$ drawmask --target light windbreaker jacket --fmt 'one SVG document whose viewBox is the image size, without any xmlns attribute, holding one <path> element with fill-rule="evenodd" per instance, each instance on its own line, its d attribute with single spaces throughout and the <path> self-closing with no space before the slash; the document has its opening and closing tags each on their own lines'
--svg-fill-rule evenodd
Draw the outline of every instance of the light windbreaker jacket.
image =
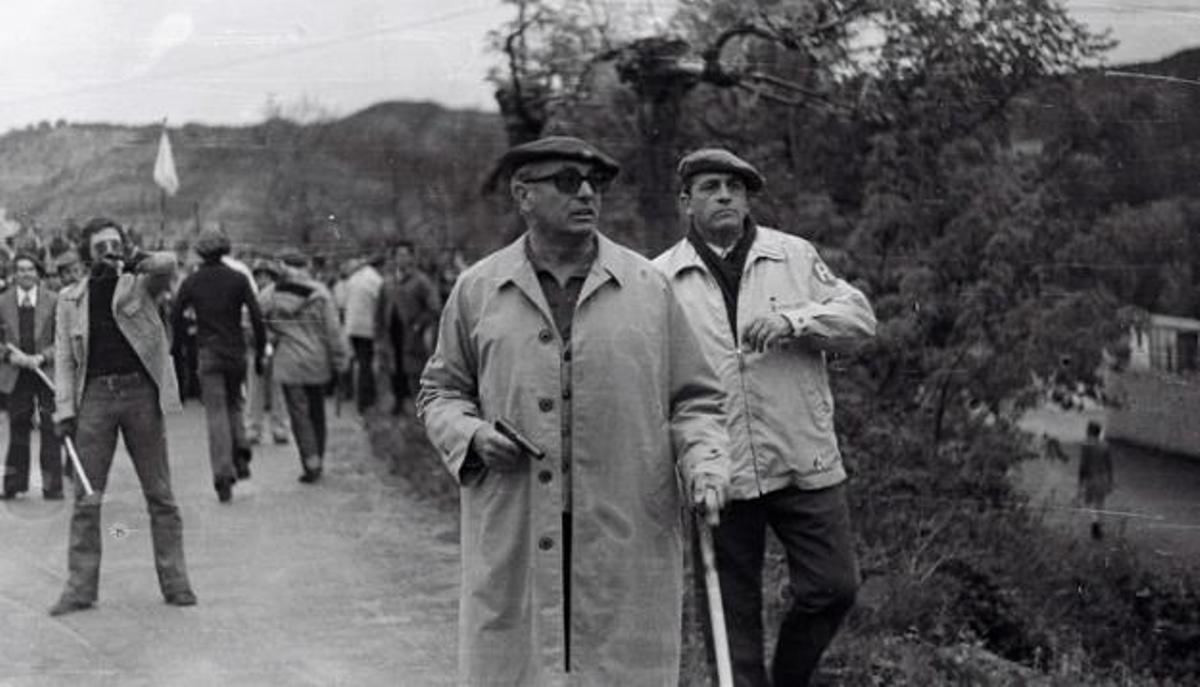
<svg viewBox="0 0 1200 687">
<path fill-rule="evenodd" d="M 432 442 L 461 486 L 462 581 L 459 628 L 459 683 L 469 685 L 627 685 L 676 687 L 680 657 L 682 574 L 682 506 L 676 470 L 688 484 L 699 473 L 727 474 L 726 438 L 722 417 L 722 391 L 666 279 L 643 257 L 598 235 L 598 253 L 580 293 L 569 350 L 565 350 L 521 239 L 476 264 L 459 278 L 444 308 L 437 348 L 423 372 L 417 406 Z M 473 435 L 484 423 L 506 417 L 547 454 L 540 462 L 530 458 L 517 472 L 460 473 Z M 561 460 L 565 438 L 570 442 L 574 533 L 571 566 L 571 675 L 564 673 L 564 616 Z M 574 407 L 569 434 L 561 431 L 560 401 L 569 392 Z"/>
<path fill-rule="evenodd" d="M 302 385 L 326 384 L 332 379 L 334 372 L 347 369 L 349 360 L 348 345 L 339 327 L 336 309 L 331 295 L 325 286 L 306 276 L 290 276 L 276 283 L 270 293 L 263 300 L 263 315 L 274 342 L 274 354 L 272 366 L 273 379 L 281 384 Z"/>
<path fill-rule="evenodd" d="M 377 270 L 369 265 L 363 265 L 347 279 L 345 288 L 344 329 L 348 337 L 360 337 L 374 340 L 378 335 L 375 318 L 381 291 L 384 280 Z"/>
<path fill-rule="evenodd" d="M 653 261 L 671 280 L 705 351 L 725 384 L 732 463 L 731 498 L 749 500 L 793 484 L 806 491 L 840 484 L 846 476 L 833 425 L 834 408 L 825 365 L 825 352 L 849 352 L 875 336 L 876 319 L 864 294 L 831 273 L 813 246 L 804 239 L 760 226 L 746 259 L 737 303 L 737 337 L 750 322 L 762 315 L 781 314 L 792 324 L 794 336 L 762 353 L 742 351 L 740 340 L 735 340 L 720 287 L 692 244 L 685 238 Z"/>
<path fill-rule="evenodd" d="M 170 252 L 156 252 L 143 259 L 138 265 L 136 274 L 126 273 L 119 275 L 113 296 L 112 309 L 116 325 L 127 340 L 158 389 L 160 410 L 165 413 L 176 412 L 182 409 L 174 367 L 165 326 L 157 305 L 157 297 L 169 289 L 177 269 L 176 256 Z M 59 295 L 56 310 L 55 366 L 54 370 L 56 391 L 54 419 L 58 421 L 76 416 L 78 404 L 82 401 L 86 379 L 89 338 L 89 278 L 65 288 Z"/>
</svg>

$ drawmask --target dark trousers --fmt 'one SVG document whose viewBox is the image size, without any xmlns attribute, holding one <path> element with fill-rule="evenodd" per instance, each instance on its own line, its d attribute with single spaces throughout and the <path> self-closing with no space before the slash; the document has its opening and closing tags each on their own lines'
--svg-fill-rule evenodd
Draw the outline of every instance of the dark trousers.
<svg viewBox="0 0 1200 687">
<path fill-rule="evenodd" d="M 199 357 L 198 347 L 195 335 L 182 332 L 175 335 L 182 337 L 178 346 L 173 353 L 173 362 L 182 401 L 200 397 L 201 391 L 198 375 Z"/>
<path fill-rule="evenodd" d="M 71 524 L 68 557 L 69 576 L 63 598 L 83 603 L 92 603 L 97 599 L 102 545 L 101 524 L 101 506 L 119 432 L 130 455 L 148 508 L 155 565 L 161 592 L 167 596 L 190 590 L 183 550 L 181 516 L 171 489 L 165 428 L 156 386 L 144 373 L 89 378 L 77 414 L 76 446 L 83 468 L 95 492 L 91 497 L 86 496 L 78 480 Z"/>
<path fill-rule="evenodd" d="M 41 472 L 43 493 L 47 495 L 57 495 L 62 493 L 63 468 L 61 446 L 55 433 L 53 418 L 54 400 L 49 388 L 30 371 L 20 370 L 13 390 L 8 400 L 8 411 L 10 419 L 10 440 L 7 453 L 3 486 L 4 492 L 12 494 L 28 491 L 31 450 L 31 438 L 34 414 L 38 414 L 40 442 L 39 459 Z"/>
<path fill-rule="evenodd" d="M 242 385 L 246 376 L 245 355 L 222 355 L 207 349 L 201 349 L 199 356 L 199 377 L 202 402 L 205 409 L 210 460 L 214 481 L 235 481 L 235 451 L 249 449 L 249 444 L 244 430 Z"/>
<path fill-rule="evenodd" d="M 283 384 L 283 392 L 292 426 L 293 435 L 299 452 L 301 462 L 306 471 L 321 469 L 326 446 L 327 430 L 323 389 L 324 385 L 318 384 L 305 385 L 293 384 Z"/>
<path fill-rule="evenodd" d="M 752 500 L 733 501 L 721 514 L 721 524 L 715 534 L 714 541 L 736 686 L 742 687 L 801 687 L 808 685 L 822 655 L 854 602 L 859 578 L 853 545 L 844 485 L 813 491 L 802 491 L 792 486 Z M 783 621 L 772 665 L 772 682 L 768 682 L 764 661 L 762 612 L 763 608 L 762 577 L 767 526 L 771 527 L 786 551 L 793 602 Z"/>
<path fill-rule="evenodd" d="M 373 368 L 374 343 L 373 339 L 364 337 L 351 337 L 350 339 L 353 349 L 357 373 L 357 407 L 360 413 L 373 406 L 376 401 L 376 392 Z"/>
</svg>

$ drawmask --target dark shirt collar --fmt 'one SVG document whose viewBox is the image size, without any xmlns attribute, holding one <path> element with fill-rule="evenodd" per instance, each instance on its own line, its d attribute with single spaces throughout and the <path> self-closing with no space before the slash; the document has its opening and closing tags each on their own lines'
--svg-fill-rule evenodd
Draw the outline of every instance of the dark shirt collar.
<svg viewBox="0 0 1200 687">
<path fill-rule="evenodd" d="M 570 270 L 567 275 L 568 279 L 585 279 L 589 273 L 599 251 L 599 247 L 594 236 L 593 238 L 593 247 L 587 260 L 570 266 Z M 555 273 L 547 264 L 536 256 L 531 246 L 531 235 L 527 233 L 523 242 L 524 254 L 536 274 L 547 274 L 554 275 Z"/>
</svg>

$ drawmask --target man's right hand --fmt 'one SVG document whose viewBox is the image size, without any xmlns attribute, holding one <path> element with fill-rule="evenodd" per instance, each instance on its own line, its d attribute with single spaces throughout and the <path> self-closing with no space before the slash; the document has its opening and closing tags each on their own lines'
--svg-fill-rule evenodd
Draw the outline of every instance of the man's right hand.
<svg viewBox="0 0 1200 687">
<path fill-rule="evenodd" d="M 470 448 L 485 464 L 488 468 L 501 472 L 514 472 L 527 460 L 519 447 L 490 425 L 484 425 L 473 435 Z"/>
<path fill-rule="evenodd" d="M 69 438 L 73 440 L 76 432 L 77 426 L 76 418 L 71 417 L 57 421 L 55 425 L 55 433 L 60 439 Z"/>
</svg>

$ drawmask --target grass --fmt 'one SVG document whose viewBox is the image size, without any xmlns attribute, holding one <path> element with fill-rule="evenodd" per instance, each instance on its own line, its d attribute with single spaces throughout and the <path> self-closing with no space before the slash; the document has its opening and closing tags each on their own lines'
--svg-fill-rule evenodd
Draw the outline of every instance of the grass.
<svg viewBox="0 0 1200 687">
<path fill-rule="evenodd" d="M 851 496 L 865 578 L 858 605 L 828 652 L 816 680 L 817 685 L 873 686 L 1006 685 L 1134 687 L 1195 684 L 1200 675 L 1200 587 L 1193 571 L 1155 567 L 1142 559 L 1117 535 L 1100 543 L 1069 537 L 1017 502 L 951 496 L 964 485 L 931 477 L 928 482 L 947 498 L 913 498 L 913 471 L 864 460 L 851 483 Z M 457 510 L 457 488 L 414 420 L 373 414 L 366 423 L 372 446 L 402 491 L 448 513 Z M 714 684 L 700 623 L 704 610 L 697 605 L 696 589 L 685 588 L 684 649 L 681 684 L 698 687 Z M 789 598 L 783 551 L 770 535 L 764 581 L 768 654 Z M 967 495 L 988 492 L 977 484 L 966 490 Z"/>
</svg>

